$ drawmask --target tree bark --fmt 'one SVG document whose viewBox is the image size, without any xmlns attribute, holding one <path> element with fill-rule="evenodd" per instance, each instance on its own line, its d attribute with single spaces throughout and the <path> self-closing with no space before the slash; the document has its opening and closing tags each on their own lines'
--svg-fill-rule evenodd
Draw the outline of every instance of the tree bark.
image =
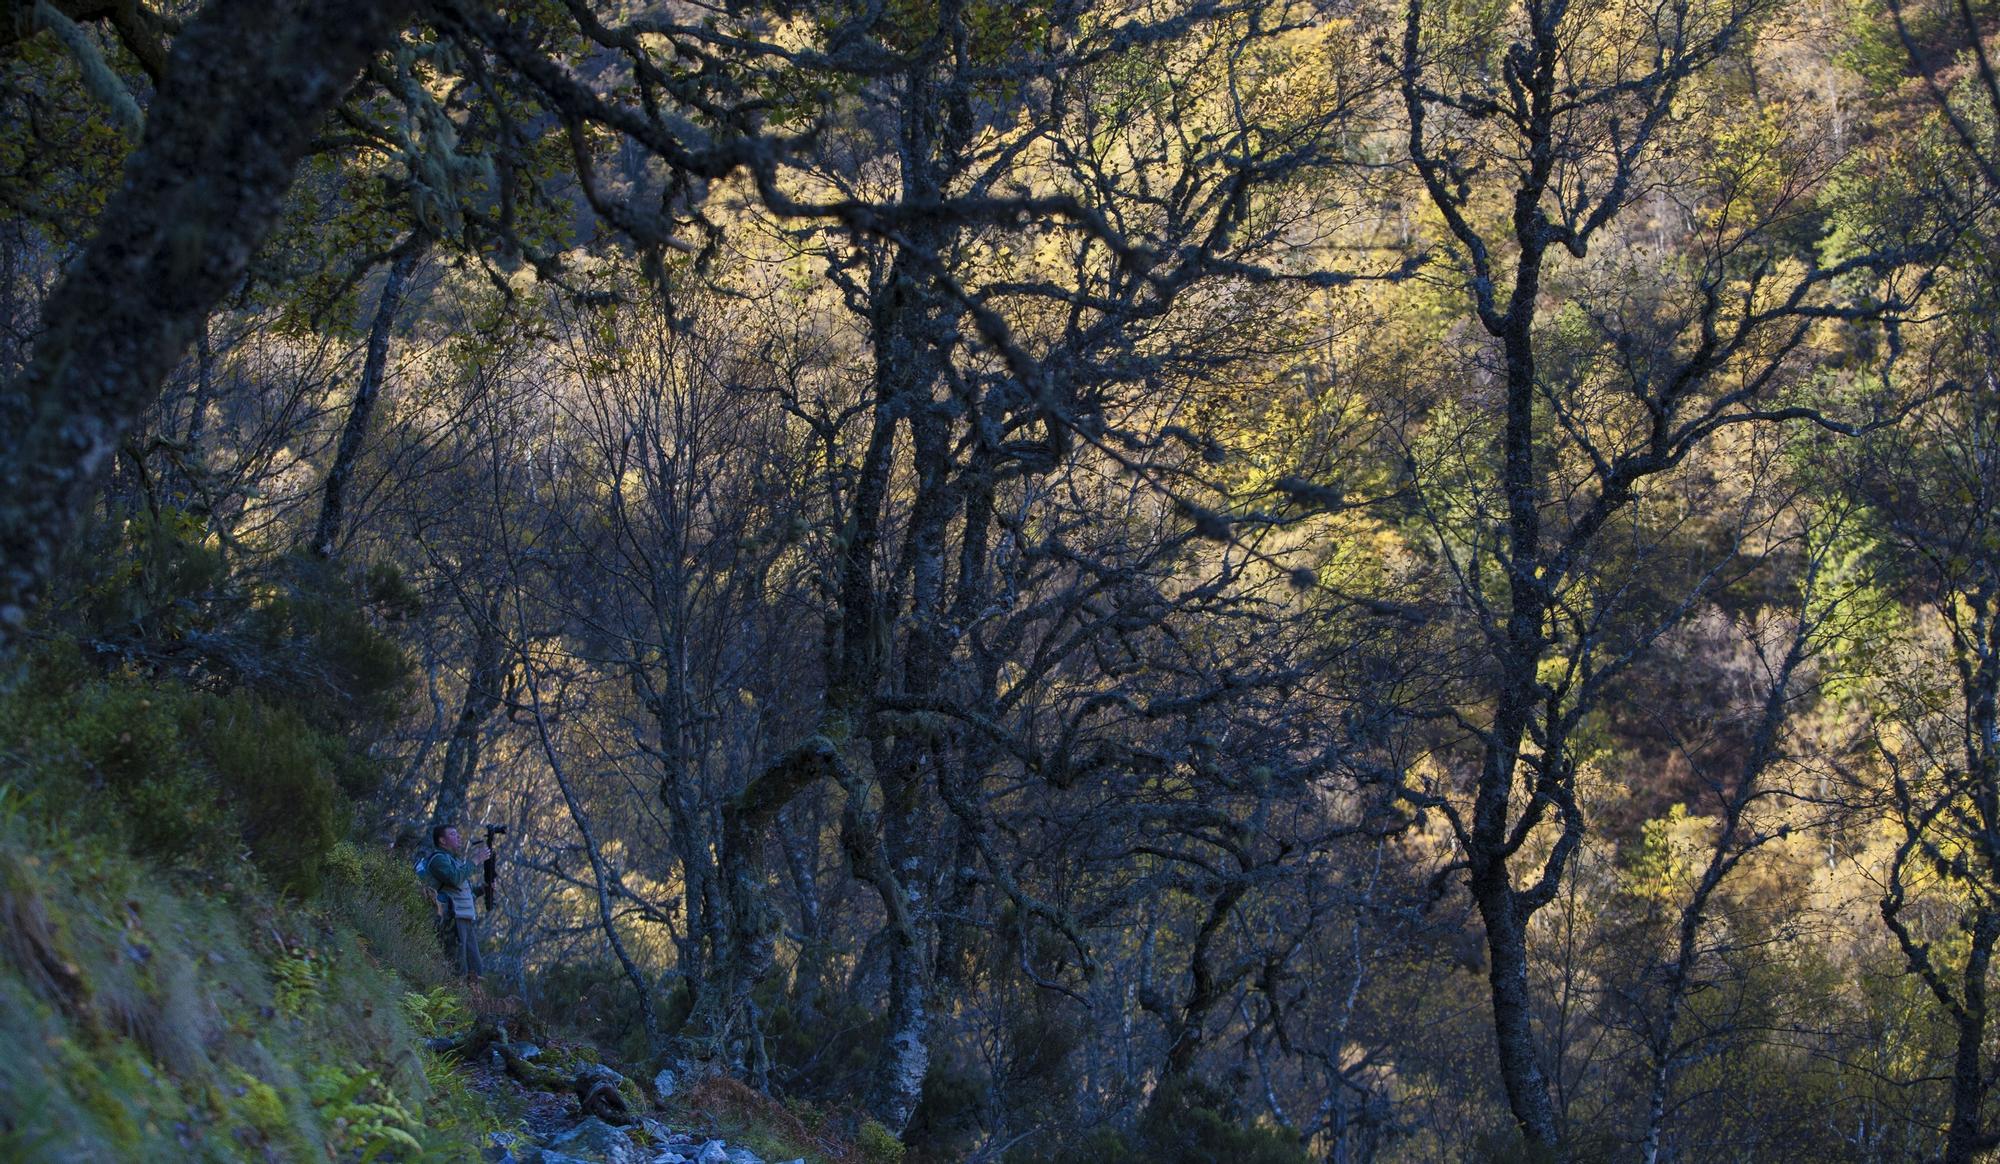
<svg viewBox="0 0 2000 1164">
<path fill-rule="evenodd" d="M 712 960 L 721 956 L 727 940 L 697 761 L 699 745 L 690 739 L 684 664 L 686 637 L 675 622 L 676 630 L 662 630 L 662 640 L 670 644 L 666 681 L 655 686 L 645 673 L 641 660 L 630 662 L 633 685 L 653 714 L 659 736 L 657 795 L 666 814 L 670 845 L 681 867 L 683 907 L 687 925 L 687 934 L 676 939 L 679 974 L 689 993 L 689 1015 L 709 1014 Z M 681 610 L 680 594 L 673 594 L 672 609 Z"/>
<path fill-rule="evenodd" d="M 25 372 L 0 395 L 0 652 L 9 649 L 92 485 L 217 303 L 239 280 L 270 227 L 318 124 L 348 91 L 368 58 L 388 45 L 413 6 L 412 0 L 211 0 L 177 37 L 141 141 L 81 256 L 51 294 L 44 316 L 46 329 Z"/>
<path fill-rule="evenodd" d="M 363 371 L 350 406 L 349 413 L 323 487 L 322 502 L 309 546 L 312 555 L 323 560 L 334 557 L 344 530 L 347 488 L 369 427 L 385 375 L 388 344 L 408 280 L 428 248 L 428 239 L 418 232 L 399 246 L 385 279 L 371 325 Z"/>
<path fill-rule="evenodd" d="M 927 766 L 944 763 L 947 749 L 929 732 L 902 733 L 890 750 L 890 762 L 882 768 L 881 866 L 865 876 L 885 899 L 890 955 L 888 1022 L 868 1106 L 882 1125 L 899 1135 L 920 1104 L 929 1058 L 931 975 L 927 841 L 922 792 Z M 951 499 L 949 421 L 931 404 L 931 384 L 936 372 L 936 348 L 921 336 L 903 335 L 910 363 L 885 373 L 908 378 L 898 390 L 909 402 L 917 485 L 905 551 L 910 577 L 910 613 L 901 679 L 904 691 L 919 698 L 937 691 L 951 648 L 943 622 L 946 527 L 955 508 Z M 897 329 L 905 334 L 924 324 L 929 312 L 899 320 Z"/>
<path fill-rule="evenodd" d="M 837 744 L 824 734 L 810 737 L 761 772 L 723 806 L 719 870 L 729 914 L 729 950 L 721 968 L 725 988 L 716 993 L 715 1011 L 704 1017 L 711 1036 L 719 1041 L 734 1066 L 746 1067 L 756 1081 L 768 1071 L 754 1020 L 753 991 L 768 977 L 775 963 L 774 935 L 778 924 L 764 899 L 762 844 L 782 808 L 807 787 L 837 774 L 840 764 Z M 739 1049 L 734 1045 L 741 1036 L 747 1044 Z"/>
<path fill-rule="evenodd" d="M 1497 1047 L 1504 1089 L 1512 1112 L 1525 1139 L 1537 1147 L 1554 1148 L 1561 1143 L 1554 1108 L 1534 1033 L 1532 996 L 1528 986 L 1526 927 L 1503 864 L 1496 864 L 1490 873 L 1474 877 L 1473 893 L 1487 931 L 1490 986 Z"/>
<path fill-rule="evenodd" d="M 2000 912 L 1981 910 L 1970 928 L 1971 945 L 1964 977 L 1963 999 L 1955 1024 L 1956 1041 L 1952 1082 L 1952 1114 L 1943 1161 L 1947 1164 L 1974 1164 L 1992 1147 L 1993 1137 L 1983 1131 L 1982 1109 L 1990 1084 L 1984 1062 L 1988 1025 L 1987 982 L 1996 941 L 2000 939 Z"/>
<path fill-rule="evenodd" d="M 1246 881 L 1233 881 L 1223 887 L 1214 899 L 1189 954 L 1189 992 L 1182 1006 L 1166 1058 L 1162 1082 L 1191 1073 L 1204 1043 L 1206 1021 L 1211 1011 L 1224 999 L 1234 982 L 1218 976 L 1215 964 L 1215 938 L 1249 887 Z"/>
<path fill-rule="evenodd" d="M 486 723 L 500 704 L 504 669 L 498 623 L 501 610 L 497 598 L 488 605 L 483 618 L 475 611 L 474 648 L 460 711 L 447 742 L 431 824 L 435 826 L 458 823 L 466 805 L 471 777 L 477 766 L 482 734 Z"/>
</svg>

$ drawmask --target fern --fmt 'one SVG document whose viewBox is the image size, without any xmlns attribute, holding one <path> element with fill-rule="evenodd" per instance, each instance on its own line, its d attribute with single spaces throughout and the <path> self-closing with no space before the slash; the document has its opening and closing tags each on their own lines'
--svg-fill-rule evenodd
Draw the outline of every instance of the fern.
<svg viewBox="0 0 2000 1164">
<path fill-rule="evenodd" d="M 390 1152 L 423 1155 L 424 1145 L 419 1137 L 424 1127 L 422 1120 L 373 1069 L 350 1070 L 337 1064 L 325 1066 L 315 1072 L 311 1084 L 314 1105 L 329 1133 L 330 1142 L 343 1154 L 353 1153 L 365 1164 Z"/>
<path fill-rule="evenodd" d="M 300 949 L 280 956 L 273 967 L 276 1001 L 281 1012 L 290 1017 L 299 1017 L 316 1008 L 322 1000 L 324 972 L 312 951 Z"/>
<path fill-rule="evenodd" d="M 438 986 L 426 992 L 406 992 L 403 997 L 403 1010 L 421 1037 L 427 1038 L 438 1037 L 461 1025 L 469 1016 L 462 999 L 448 986 Z"/>
</svg>

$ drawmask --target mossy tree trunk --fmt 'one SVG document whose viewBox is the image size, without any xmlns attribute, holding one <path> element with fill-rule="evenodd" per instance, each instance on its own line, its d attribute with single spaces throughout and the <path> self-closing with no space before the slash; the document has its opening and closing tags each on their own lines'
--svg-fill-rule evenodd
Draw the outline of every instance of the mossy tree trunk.
<svg viewBox="0 0 2000 1164">
<path fill-rule="evenodd" d="M 46 578 L 55 550 L 68 535 L 94 481 L 221 298 L 241 280 L 253 252 L 267 234 L 317 127 L 414 7 L 408 0 L 212 0 L 180 32 L 147 117 L 145 132 L 83 253 L 54 289 L 43 313 L 45 328 L 27 370 L 0 394 L 0 647 L 10 643 Z"/>
</svg>

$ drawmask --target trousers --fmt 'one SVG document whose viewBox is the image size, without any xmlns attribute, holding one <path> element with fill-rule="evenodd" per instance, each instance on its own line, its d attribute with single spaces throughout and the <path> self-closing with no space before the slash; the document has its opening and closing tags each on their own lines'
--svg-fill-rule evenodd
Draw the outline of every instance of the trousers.
<svg viewBox="0 0 2000 1164">
<path fill-rule="evenodd" d="M 455 955 L 459 971 L 464 976 L 477 978 L 484 972 L 477 941 L 476 922 L 472 919 L 454 918 Z"/>
</svg>

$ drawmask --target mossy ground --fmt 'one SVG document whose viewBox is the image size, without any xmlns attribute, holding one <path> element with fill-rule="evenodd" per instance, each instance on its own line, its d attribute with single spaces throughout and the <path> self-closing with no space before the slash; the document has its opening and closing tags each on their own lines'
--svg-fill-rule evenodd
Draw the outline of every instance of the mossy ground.
<svg viewBox="0 0 2000 1164">
<path fill-rule="evenodd" d="M 424 1056 L 401 1001 L 409 986 L 342 917 L 271 893 L 252 870 L 230 879 L 164 873 L 93 838 L 42 826 L 10 794 L 0 826 L 0 1039 L 11 1050 L 0 1058 L 0 1159 L 57 1161 L 355 1159 L 388 1153 L 401 1160 L 470 1158 L 483 1125 L 502 1118 Z"/>
</svg>

